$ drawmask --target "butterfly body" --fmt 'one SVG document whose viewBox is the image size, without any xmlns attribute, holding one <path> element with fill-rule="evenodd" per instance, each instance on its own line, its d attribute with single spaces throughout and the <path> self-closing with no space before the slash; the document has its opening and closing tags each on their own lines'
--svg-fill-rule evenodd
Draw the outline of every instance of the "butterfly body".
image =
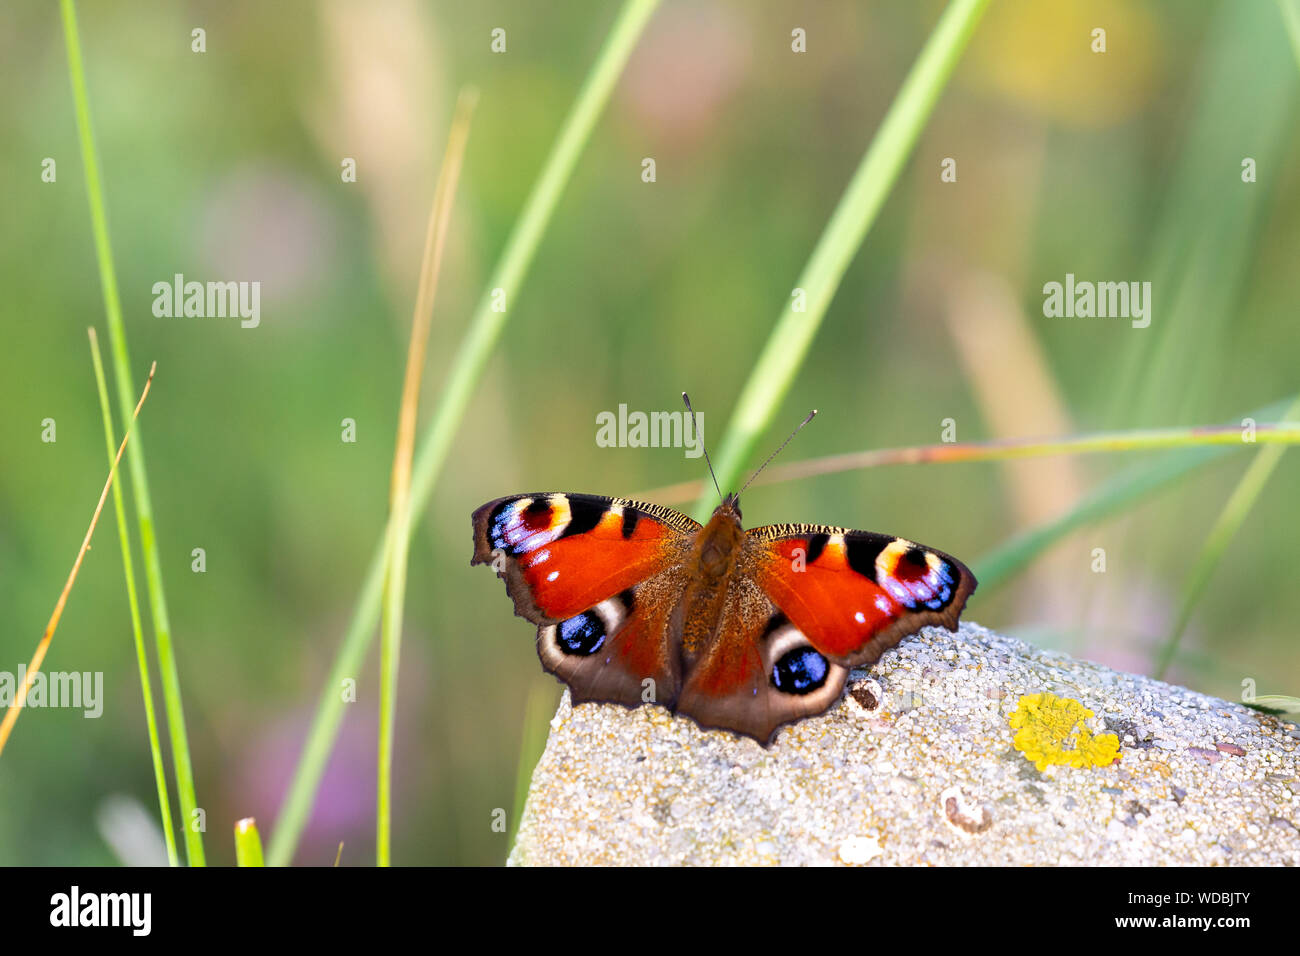
<svg viewBox="0 0 1300 956">
<path fill-rule="evenodd" d="M 741 524 L 739 512 L 728 502 L 718 508 L 707 525 L 702 528 L 693 542 L 688 568 L 687 582 L 683 600 L 683 630 L 681 644 L 684 653 L 693 658 L 716 635 L 737 566 L 743 556 L 745 534 Z"/>
<path fill-rule="evenodd" d="M 839 698 L 850 667 L 872 663 L 887 649 L 928 623 L 953 627 L 976 582 L 970 571 L 956 559 L 896 537 L 821 525 L 773 525 L 745 531 L 736 495 L 727 496 L 705 526 L 670 508 L 603 496 L 547 493 L 511 496 L 486 503 L 473 513 L 475 551 L 471 563 L 493 563 L 505 580 L 517 614 L 538 625 L 538 653 L 545 668 L 569 685 L 574 702 L 658 703 L 705 726 L 726 729 L 769 744 L 780 725 L 825 711 Z"/>
</svg>

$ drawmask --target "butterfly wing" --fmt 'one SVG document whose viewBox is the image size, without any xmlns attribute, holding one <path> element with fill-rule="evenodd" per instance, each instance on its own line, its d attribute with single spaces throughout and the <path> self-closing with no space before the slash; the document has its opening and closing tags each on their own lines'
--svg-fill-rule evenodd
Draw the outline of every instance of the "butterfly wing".
<svg viewBox="0 0 1300 956">
<path fill-rule="evenodd" d="M 824 712 L 839 698 L 849 670 L 825 658 L 799 629 L 765 596 L 753 576 L 739 575 L 733 580 L 714 640 L 688 668 L 676 708 L 703 726 L 726 729 L 752 737 L 767 746 L 780 725 Z"/>
<path fill-rule="evenodd" d="M 568 685 L 574 704 L 590 701 L 615 702 L 631 707 L 653 702 L 675 709 L 681 685 L 679 646 L 682 622 L 674 615 L 687 582 L 679 565 L 599 603 L 594 608 L 554 624 L 541 624 L 538 629 L 538 653 L 544 667 Z"/>
<path fill-rule="evenodd" d="M 683 647 L 684 596 L 698 585 L 689 562 L 701 525 L 672 509 L 615 498 L 583 495 L 533 494 L 497 499 L 474 511 L 474 564 L 491 563 L 505 580 L 517 614 L 538 625 L 538 651 L 544 667 L 570 686 L 573 701 L 610 701 L 632 706 L 653 701 L 692 717 L 701 725 L 732 730 L 768 744 L 779 725 L 823 712 L 839 698 L 850 667 L 875 662 L 883 652 L 924 625 L 954 626 L 977 581 L 967 567 L 951 556 L 893 536 L 815 525 L 776 525 L 748 533 L 709 640 Z"/>
<path fill-rule="evenodd" d="M 961 612 L 978 582 L 966 565 L 949 555 L 898 537 L 840 528 L 809 525 L 776 525 L 754 529 L 748 539 L 755 578 L 771 600 L 816 649 L 839 666 L 850 667 L 874 663 L 882 653 L 925 625 L 940 625 L 955 630 Z"/>
<path fill-rule="evenodd" d="M 486 503 L 473 513 L 474 553 L 471 564 L 491 563 L 504 578 L 517 614 L 538 625 L 538 652 L 544 667 L 570 686 L 573 701 L 613 701 L 633 706 L 651 700 L 673 706 L 680 686 L 677 646 L 681 623 L 673 617 L 687 582 L 682 564 L 701 525 L 679 512 L 659 506 L 603 496 L 549 493 L 511 496 Z"/>
</svg>

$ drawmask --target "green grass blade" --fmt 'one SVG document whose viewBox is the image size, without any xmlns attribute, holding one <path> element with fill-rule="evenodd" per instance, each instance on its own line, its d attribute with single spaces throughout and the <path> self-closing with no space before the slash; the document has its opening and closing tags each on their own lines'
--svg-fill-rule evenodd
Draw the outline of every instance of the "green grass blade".
<svg viewBox="0 0 1300 956">
<path fill-rule="evenodd" d="M 767 427 L 777 406 L 789 390 L 843 276 L 894 185 L 923 128 L 988 3 L 988 0 L 952 0 L 937 24 L 898 93 L 795 285 L 806 292 L 806 312 L 796 312 L 787 304 L 740 396 L 715 462 L 715 474 L 723 492 L 735 490 L 740 472 L 750 458 L 755 441 Z M 694 517 L 703 522 L 717 503 L 706 493 L 697 504 Z"/>
<path fill-rule="evenodd" d="M 1226 549 L 1255 503 L 1286 449 L 1286 445 L 1268 445 L 1257 453 L 1225 504 L 1209 534 L 1186 581 L 1178 616 L 1157 653 L 1153 669 L 1155 678 L 1162 679 L 1173 659 L 1194 609 Z M 1300 399 L 1288 411 L 1284 417 L 1293 420 L 1300 412 Z"/>
<path fill-rule="evenodd" d="M 142 690 L 144 708 L 152 758 L 161 820 L 169 865 L 178 866 L 178 856 L 165 771 L 157 726 L 130 544 L 130 532 L 126 516 L 120 482 L 113 482 L 112 490 L 125 574 L 125 580 Z M 114 433 L 110 404 L 98 341 L 92 327 L 89 331 L 92 358 L 101 408 L 110 467 L 115 459 L 118 443 Z"/>
<path fill-rule="evenodd" d="M 265 866 L 262 846 L 257 826 L 254 818 L 249 817 L 240 820 L 235 824 L 234 834 L 237 867 L 261 867 Z"/>
<path fill-rule="evenodd" d="M 524 810 L 533 772 L 545 749 L 549 731 L 549 725 L 556 708 L 555 686 L 553 682 L 536 682 L 531 688 L 526 699 L 524 718 L 516 776 L 514 799 L 507 838 L 507 848 L 513 848 Z"/>
<path fill-rule="evenodd" d="M 1291 46 L 1297 62 L 1297 67 L 1300 67 L 1300 0 L 1278 0 L 1278 5 Z"/>
<path fill-rule="evenodd" d="M 1300 714 L 1300 698 L 1282 695 L 1260 695 L 1248 702 L 1252 706 L 1279 711 L 1286 714 Z"/>
<path fill-rule="evenodd" d="M 1020 571 L 1057 541 L 1075 530 L 1122 511 L 1128 506 L 1185 476 L 1201 465 L 1228 453 L 1227 448 L 1211 447 L 1194 449 L 1170 456 L 1155 464 L 1136 468 L 1117 476 L 1087 496 L 1068 512 L 1053 520 L 1014 537 L 974 563 L 973 570 L 979 582 L 979 597 L 985 597 Z"/>
<path fill-rule="evenodd" d="M 392 768 L 402 622 L 411 530 L 409 486 L 422 374 L 427 354 L 428 337 L 449 224 L 469 130 L 469 125 L 477 92 L 466 88 L 460 94 L 438 179 L 428 225 L 416 300 L 398 423 L 390 489 L 390 521 L 384 603 L 381 622 L 380 689 L 380 716 L 377 769 L 377 865 L 388 866 L 391 862 L 391 830 Z"/>
<path fill-rule="evenodd" d="M 1287 169 L 1295 125 L 1293 58 L 1270 3 L 1220 4 L 1211 17 L 1195 57 L 1196 67 L 1185 74 L 1189 89 L 1177 141 L 1170 143 L 1163 193 L 1146 234 L 1146 261 L 1138 271 L 1160 293 L 1159 318 L 1139 334 L 1126 334 L 1116 344 L 1106 375 L 1112 403 L 1103 420 L 1108 427 L 1158 420 L 1197 420 L 1206 417 L 1214 391 L 1203 386 L 1227 374 L 1225 343 L 1237 334 L 1234 325 L 1242 310 L 1273 203 L 1273 192 L 1283 181 L 1267 174 L 1246 189 L 1224 189 L 1218 176 L 1229 167 L 1237 168 L 1245 155 L 1239 144 L 1250 143 L 1249 154 L 1260 170 Z M 1256 81 L 1265 76 L 1276 79 L 1263 85 Z"/>
<path fill-rule="evenodd" d="M 1117 513 L 1144 497 L 1185 476 L 1201 465 L 1230 453 L 1233 446 L 1200 446 L 1175 452 L 1155 463 L 1132 469 L 1118 476 L 1087 496 L 1066 514 L 1014 537 L 975 563 L 973 569 L 980 583 L 979 596 L 984 596 L 1007 581 L 1058 540 L 1075 530 Z M 1270 418 L 1283 412 L 1289 403 L 1277 403 L 1252 413 L 1251 417 Z M 1286 445 L 1270 445 L 1269 448 L 1284 449 Z M 1245 447 L 1243 442 L 1235 447 Z"/>
<path fill-rule="evenodd" d="M 202 834 L 195 826 L 197 801 L 183 712 L 179 676 L 173 651 L 145 463 L 142 430 L 137 422 L 126 454 L 139 525 L 170 741 L 173 752 L 188 864 L 204 865 Z M 91 119 L 74 4 L 71 0 L 60 1 L 76 120 L 85 173 L 93 236 L 102 289 L 120 412 L 127 422 L 132 418 L 136 392 L 130 367 L 119 293 L 113 261 Z"/>
<path fill-rule="evenodd" d="M 503 250 L 454 361 L 434 415 L 414 460 L 411 491 L 411 520 L 416 522 L 430 499 L 453 438 L 488 359 L 518 301 L 518 295 L 541 240 L 584 146 L 658 0 L 629 0 L 623 6 L 568 116 Z M 343 714 L 344 702 L 339 690 L 343 680 L 358 674 L 380 615 L 389 531 L 387 526 L 374 554 L 352 618 L 320 698 L 307 741 L 273 832 L 268 855 L 271 866 L 289 863 L 306 822 Z M 506 289 L 507 311 L 493 312 L 493 289 Z"/>
</svg>

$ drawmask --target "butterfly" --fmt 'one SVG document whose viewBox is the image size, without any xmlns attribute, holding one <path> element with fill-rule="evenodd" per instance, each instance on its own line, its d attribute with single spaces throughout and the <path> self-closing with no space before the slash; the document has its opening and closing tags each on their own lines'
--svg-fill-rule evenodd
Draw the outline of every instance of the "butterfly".
<svg viewBox="0 0 1300 956">
<path fill-rule="evenodd" d="M 781 725 L 823 713 L 839 699 L 850 668 L 875 663 L 882 653 L 928 624 L 954 629 L 977 580 L 965 565 L 948 554 L 890 535 L 812 524 L 778 524 L 744 530 L 738 493 L 727 494 L 704 526 L 672 508 L 615 497 L 565 493 L 507 495 L 484 504 L 473 512 L 474 564 L 492 564 L 503 579 L 517 615 L 537 625 L 537 648 L 543 667 L 569 686 L 573 702 L 611 702 L 633 707 L 654 702 L 693 719 L 702 727 L 729 730 L 769 746 Z"/>
</svg>

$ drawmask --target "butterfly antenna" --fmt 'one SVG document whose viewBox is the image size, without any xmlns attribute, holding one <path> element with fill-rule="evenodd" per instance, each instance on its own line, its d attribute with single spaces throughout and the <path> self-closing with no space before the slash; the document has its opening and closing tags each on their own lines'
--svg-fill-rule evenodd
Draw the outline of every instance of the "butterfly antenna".
<svg viewBox="0 0 1300 956">
<path fill-rule="evenodd" d="M 707 465 L 720 498 L 723 497 L 717 482 L 705 444 L 702 430 L 698 426 L 695 414 L 691 406 L 687 393 L 683 392 L 682 397 L 689 415 L 693 428 L 695 428 L 700 438 L 701 447 L 704 453 Z"/>
<path fill-rule="evenodd" d="M 737 498 L 754 480 L 781 451 L 786 447 L 799 431 L 813 419 L 817 415 L 817 410 L 813 409 L 808 415 L 794 430 L 790 435 L 759 467 L 753 474 L 737 494 Z"/>
</svg>

